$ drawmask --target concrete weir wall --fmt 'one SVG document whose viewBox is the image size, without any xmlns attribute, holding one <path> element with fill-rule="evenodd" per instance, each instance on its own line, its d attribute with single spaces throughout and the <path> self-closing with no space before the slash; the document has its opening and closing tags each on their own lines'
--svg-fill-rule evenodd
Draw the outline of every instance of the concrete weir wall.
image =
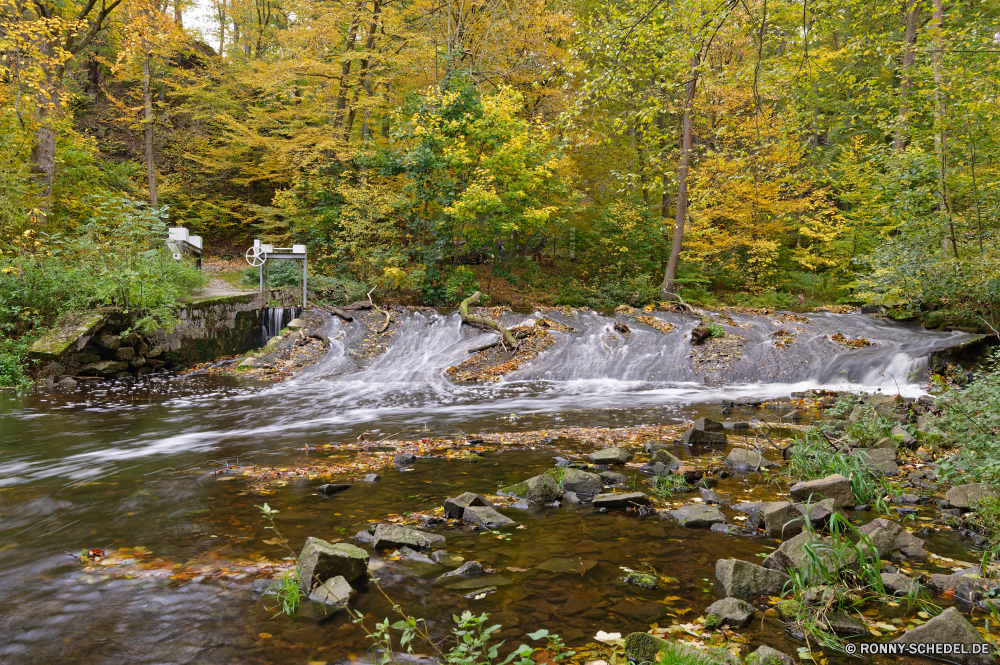
<svg viewBox="0 0 1000 665">
<path fill-rule="evenodd" d="M 284 290 L 272 290 L 265 299 L 258 293 L 242 293 L 207 296 L 180 303 L 176 311 L 179 321 L 170 329 L 158 329 L 144 335 L 132 330 L 132 319 L 120 311 L 70 312 L 64 314 L 52 329 L 32 346 L 31 353 L 41 364 L 42 374 L 53 378 L 64 375 L 127 377 L 180 368 L 226 356 L 242 354 L 259 346 L 261 338 L 261 311 L 264 306 L 296 304 L 295 294 Z"/>
</svg>

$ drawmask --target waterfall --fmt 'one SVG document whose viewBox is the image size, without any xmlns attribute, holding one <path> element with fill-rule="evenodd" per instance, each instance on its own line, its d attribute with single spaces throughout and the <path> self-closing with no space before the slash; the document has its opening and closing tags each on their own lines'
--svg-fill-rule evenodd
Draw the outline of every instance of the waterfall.
<svg viewBox="0 0 1000 665">
<path fill-rule="evenodd" d="M 266 307 L 261 310 L 261 346 L 264 346 L 270 339 L 278 334 L 288 323 L 301 314 L 301 307 Z"/>
</svg>

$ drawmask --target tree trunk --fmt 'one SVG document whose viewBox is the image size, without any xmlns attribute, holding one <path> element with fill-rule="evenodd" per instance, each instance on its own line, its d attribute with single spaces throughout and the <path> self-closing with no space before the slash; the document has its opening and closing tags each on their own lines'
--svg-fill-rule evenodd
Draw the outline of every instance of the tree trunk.
<svg viewBox="0 0 1000 665">
<path fill-rule="evenodd" d="M 681 250 L 688 203 L 688 179 L 690 168 L 693 133 L 693 103 L 698 81 L 701 52 L 699 51 L 692 59 L 689 79 L 685 96 L 682 124 L 682 142 L 678 175 L 678 187 L 674 228 L 671 250 L 661 291 L 666 299 L 674 299 L 676 292 L 675 279 Z"/>
<path fill-rule="evenodd" d="M 348 33 L 344 59 L 339 84 L 339 88 L 334 121 L 334 131 L 338 132 L 344 123 L 348 92 L 350 88 L 349 77 L 352 64 L 352 60 L 346 56 L 353 51 L 357 36 L 360 20 L 360 13 L 363 7 L 363 3 L 359 2 L 355 5 L 354 15 Z"/>
<path fill-rule="evenodd" d="M 360 88 L 356 87 L 353 94 L 351 107 L 344 130 L 344 139 L 345 145 L 349 142 L 356 116 L 361 90 L 365 93 L 366 99 L 371 97 L 371 70 L 374 64 L 372 54 L 374 48 L 381 6 L 379 0 L 375 0 L 373 7 L 373 15 L 368 30 L 365 47 L 367 52 L 361 63 L 360 79 L 361 83 Z M 362 134 L 362 139 L 366 138 L 367 121 L 363 121 Z M 367 117 L 369 107 L 366 103 L 365 117 Z"/>
<path fill-rule="evenodd" d="M 174 22 L 178 28 L 183 28 L 183 9 L 180 0 L 174 0 Z"/>
<path fill-rule="evenodd" d="M 957 241 L 948 203 L 946 186 L 947 156 L 943 83 L 942 60 L 944 29 L 944 19 L 943 0 L 933 0 L 933 40 L 932 63 L 935 92 L 934 120 L 935 124 L 935 149 L 938 160 L 938 184 L 940 195 L 939 210 L 942 216 L 947 218 L 947 228 L 944 235 L 943 244 L 946 248 L 950 240 L 953 257 L 958 260 Z"/>
<path fill-rule="evenodd" d="M 150 53 L 146 51 L 142 68 L 143 73 L 145 156 L 150 204 L 152 208 L 158 207 L 158 195 L 153 148 L 153 140 L 154 134 L 152 100 L 150 73 L 150 63 L 151 57 Z"/>
<path fill-rule="evenodd" d="M 908 0 L 906 4 L 904 37 L 902 61 L 901 65 L 900 98 L 898 116 L 893 145 L 894 152 L 901 152 L 906 145 L 908 118 L 910 111 L 909 104 L 912 70 L 915 60 L 915 47 L 917 28 L 919 22 L 920 12 L 918 0 Z"/>
</svg>

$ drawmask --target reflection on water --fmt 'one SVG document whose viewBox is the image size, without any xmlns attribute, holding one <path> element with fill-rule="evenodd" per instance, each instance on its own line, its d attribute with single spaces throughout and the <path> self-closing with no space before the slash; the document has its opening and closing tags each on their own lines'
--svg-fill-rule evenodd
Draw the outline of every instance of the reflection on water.
<svg viewBox="0 0 1000 665">
<path fill-rule="evenodd" d="M 487 337 L 461 330 L 455 317 L 418 314 L 405 319 L 387 354 L 361 369 L 347 350 L 360 331 L 333 320 L 326 331 L 334 342 L 328 358 L 295 380 L 273 386 L 242 384 L 233 379 L 207 376 L 151 378 L 132 384 L 84 384 L 70 392 L 47 392 L 28 397 L 0 396 L 0 637 L 0 663 L 189 663 L 337 661 L 364 653 L 363 633 L 343 617 L 275 619 L 251 596 L 249 577 L 191 579 L 190 571 L 219 569 L 220 562 L 283 558 L 287 553 L 262 541 L 271 536 L 254 506 L 262 497 L 241 496 L 243 480 L 218 480 L 210 473 L 220 459 L 239 457 L 242 464 L 291 465 L 308 454 L 295 448 L 352 440 L 367 429 L 376 437 L 403 438 L 552 427 L 663 424 L 719 413 L 718 401 L 787 397 L 791 391 L 820 386 L 899 385 L 904 393 L 917 394 L 919 387 L 901 375 L 921 368 L 919 356 L 954 341 L 955 335 L 931 334 L 862 317 L 817 316 L 816 332 L 800 333 L 787 354 L 768 346 L 773 323 L 743 316 L 730 331 L 748 340 L 741 360 L 711 388 L 693 370 L 683 328 L 665 337 L 635 326 L 629 339 L 609 337 L 610 319 L 591 314 L 565 319 L 579 332 L 564 338 L 509 381 L 487 386 L 456 387 L 443 380 L 441 373 Z M 516 583 L 478 601 L 430 587 L 439 571 L 411 561 L 372 561 L 388 593 L 413 613 L 428 618 L 439 636 L 449 628 L 451 614 L 465 607 L 492 613 L 515 640 L 528 629 L 546 627 L 580 645 L 600 629 L 628 632 L 671 617 L 690 620 L 715 598 L 713 563 L 723 555 L 752 559 L 767 541 L 739 540 L 703 530 L 683 529 L 667 521 L 569 507 L 509 515 L 527 528 L 511 531 L 510 541 L 472 532 L 448 531 L 447 551 L 482 561 Z M 430 510 L 462 491 L 490 492 L 500 485 L 547 469 L 557 451 L 543 449 L 489 454 L 477 464 L 422 459 L 411 474 L 387 469 L 381 483 L 355 487 L 327 501 L 313 492 L 318 480 L 288 486 L 266 500 L 279 509 L 278 525 L 296 551 L 308 536 L 342 538 L 387 515 Z M 80 573 L 80 563 L 65 553 L 103 546 L 146 548 L 168 568 L 176 564 L 186 579 L 108 579 Z M 624 585 L 620 567 L 649 567 L 678 580 L 672 587 L 648 592 Z M 882 342 L 881 348 L 846 352 L 824 338 L 819 328 Z M 383 618 L 391 608 L 378 591 L 370 588 L 355 601 L 370 620 Z M 554 557 L 598 562 L 590 571 L 555 574 L 536 567 Z M 747 494 L 757 477 L 726 480 L 720 491 Z M 731 418 L 776 420 L 775 412 L 756 411 Z M 935 550 L 946 555 L 953 544 L 941 540 Z M 659 602 L 672 595 L 684 601 Z"/>
</svg>

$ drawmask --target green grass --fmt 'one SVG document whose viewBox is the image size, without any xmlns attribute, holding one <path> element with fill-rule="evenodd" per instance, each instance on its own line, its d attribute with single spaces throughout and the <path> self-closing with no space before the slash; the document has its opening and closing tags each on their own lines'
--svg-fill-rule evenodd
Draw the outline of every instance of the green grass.
<svg viewBox="0 0 1000 665">
<path fill-rule="evenodd" d="M 793 457 L 787 473 L 793 480 L 811 480 L 825 477 L 834 474 L 840 474 L 850 479 L 852 491 L 858 503 L 876 506 L 883 512 L 888 512 L 888 507 L 883 498 L 887 495 L 894 495 L 898 493 L 898 489 L 882 476 L 872 473 L 866 466 L 861 458 L 838 453 L 824 436 L 815 430 L 810 430 L 794 443 Z"/>
<path fill-rule="evenodd" d="M 661 498 L 667 498 L 671 497 L 675 494 L 690 491 L 691 487 L 687 483 L 683 475 L 670 474 L 672 475 L 658 477 L 655 485 L 652 486 L 651 493 Z"/>
</svg>

